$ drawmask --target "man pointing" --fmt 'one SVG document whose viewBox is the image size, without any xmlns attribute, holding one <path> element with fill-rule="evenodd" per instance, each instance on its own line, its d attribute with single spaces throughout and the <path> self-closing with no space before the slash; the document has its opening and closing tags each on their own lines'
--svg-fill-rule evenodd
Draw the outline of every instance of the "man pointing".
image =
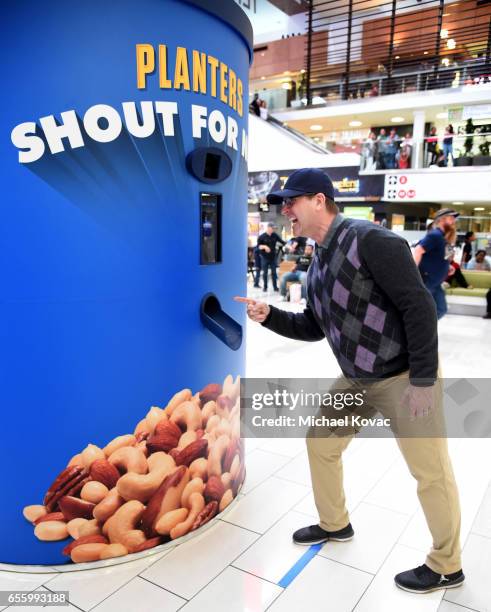
<svg viewBox="0 0 491 612">
<path fill-rule="evenodd" d="M 326 338 L 344 375 L 334 384 L 345 391 L 367 389 L 367 410 L 390 417 L 397 442 L 411 473 L 418 482 L 418 494 L 433 540 L 433 545 L 423 565 L 400 573 L 395 578 L 396 585 L 408 591 L 422 593 L 460 585 L 464 581 L 460 553 L 460 512 L 458 495 L 445 437 L 416 437 L 410 423 L 415 424 L 426 433 L 443 420 L 440 387 L 438 382 L 437 321 L 434 301 L 423 284 L 407 243 L 394 233 L 371 222 L 344 218 L 335 204 L 333 184 L 325 173 L 317 169 L 300 169 L 291 174 L 282 190 L 270 193 L 267 202 L 282 206 L 282 213 L 292 222 L 294 235 L 311 237 L 316 243 L 316 250 L 307 278 L 308 304 L 303 313 L 293 314 L 247 298 L 236 298 L 247 303 L 248 316 L 265 327 L 286 337 L 308 341 Z M 350 540 L 354 534 L 345 504 L 341 456 L 354 435 L 307 437 L 307 445 L 313 490 L 320 521 L 293 533 L 294 543 L 308 545 L 332 540 L 341 541 Z M 402 396 L 405 412 L 402 419 L 397 419 L 396 405 L 401 403 Z"/>
</svg>

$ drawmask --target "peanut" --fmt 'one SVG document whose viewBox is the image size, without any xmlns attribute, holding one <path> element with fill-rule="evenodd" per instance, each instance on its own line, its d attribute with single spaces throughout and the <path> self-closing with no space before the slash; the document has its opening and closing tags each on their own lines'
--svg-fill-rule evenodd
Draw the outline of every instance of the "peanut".
<svg viewBox="0 0 491 612">
<path fill-rule="evenodd" d="M 68 535 L 67 523 L 60 521 L 45 521 L 36 525 L 34 532 L 35 536 L 40 540 L 45 541 L 57 541 L 66 539 Z"/>
</svg>

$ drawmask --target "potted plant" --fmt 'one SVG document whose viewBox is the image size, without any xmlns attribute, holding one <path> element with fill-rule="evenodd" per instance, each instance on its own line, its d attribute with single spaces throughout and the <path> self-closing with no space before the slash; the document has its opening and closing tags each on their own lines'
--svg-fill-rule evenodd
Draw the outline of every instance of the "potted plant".
<svg viewBox="0 0 491 612">
<path fill-rule="evenodd" d="M 489 148 L 490 150 L 490 142 L 487 139 L 478 146 L 480 153 L 481 154 L 474 156 L 473 160 L 473 164 L 478 166 L 491 165 L 491 158 Z"/>
</svg>

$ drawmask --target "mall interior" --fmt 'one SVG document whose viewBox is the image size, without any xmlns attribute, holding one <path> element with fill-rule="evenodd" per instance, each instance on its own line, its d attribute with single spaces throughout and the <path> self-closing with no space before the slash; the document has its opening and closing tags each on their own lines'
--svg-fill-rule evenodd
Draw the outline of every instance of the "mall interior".
<svg viewBox="0 0 491 612">
<path fill-rule="evenodd" d="M 491 1 L 482 0 L 144 0 L 146 14 L 123 2 L 120 14 L 93 2 L 72 4 L 73 22 L 62 36 L 65 10 L 60 6 L 25 27 L 24 14 L 9 9 L 10 28 L 27 28 L 14 44 L 20 68 L 6 94 L 8 144 L 2 152 L 6 180 L 12 184 L 5 245 L 10 258 L 5 297 L 5 398 L 4 453 L 0 572 L 0 611 L 33 610 L 34 606 L 88 612 L 298 612 L 491 612 L 491 403 L 486 389 L 491 373 Z M 248 385 L 260 378 L 270 390 L 293 381 L 333 380 L 345 373 L 328 342 L 304 342 L 274 333 L 245 314 L 262 303 L 295 316 L 310 308 L 308 269 L 320 249 L 311 236 L 297 236 L 283 206 L 268 202 L 268 194 L 283 189 L 293 171 L 314 167 L 330 177 L 335 205 L 345 220 L 362 220 L 407 242 L 413 255 L 446 208 L 456 230 L 444 235 L 448 274 L 438 286 L 448 311 L 434 324 L 438 338 L 438 369 L 445 393 L 461 411 L 445 436 L 459 494 L 461 567 L 438 573 L 438 586 L 423 593 L 409 592 L 394 583 L 395 575 L 424 564 L 429 550 L 448 535 L 430 531 L 418 495 L 425 495 L 391 435 L 357 435 L 343 453 L 341 470 L 353 537 L 295 543 L 292 534 L 319 521 L 304 435 L 254 434 L 244 426 Z M 59 61 L 38 99 L 23 80 L 29 46 L 35 47 L 39 62 Z M 44 131 L 45 157 L 21 165 L 30 136 L 16 142 L 14 126 L 37 118 Z M 131 125 L 126 105 L 124 134 L 113 142 L 106 125 L 90 125 L 90 111 L 97 108 L 110 125 L 123 101 L 143 101 Z M 160 137 L 143 132 L 151 99 L 177 102 L 169 123 L 161 105 Z M 70 114 L 77 115 L 84 141 L 64 132 L 55 151 L 53 133 Z M 197 59 L 200 52 L 216 73 L 208 91 Z M 217 109 L 207 128 L 204 113 L 185 124 L 191 109 Z M 88 56 L 75 22 L 93 30 Z M 135 43 L 138 75 L 127 86 L 123 61 L 133 67 Z M 103 36 L 104 21 L 113 23 L 122 40 Z M 454 569 L 463 569 L 465 580 L 444 588 Z M 69 41 L 73 72 L 58 52 Z M 44 52 L 39 40 L 46 26 L 53 35 Z M 220 136 L 222 117 L 228 117 L 228 140 Z M 99 61 L 112 45 L 114 59 Z M 234 92 L 245 92 L 240 111 Z M 421 325 L 434 316 L 421 309 Z M 199 215 L 187 205 L 199 199 Z"/>
</svg>

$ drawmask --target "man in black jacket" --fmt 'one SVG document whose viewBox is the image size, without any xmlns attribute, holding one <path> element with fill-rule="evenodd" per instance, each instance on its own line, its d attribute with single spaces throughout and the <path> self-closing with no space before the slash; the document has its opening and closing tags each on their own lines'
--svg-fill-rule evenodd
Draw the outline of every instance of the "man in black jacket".
<svg viewBox="0 0 491 612">
<path fill-rule="evenodd" d="M 380 412 L 391 419 L 391 427 L 411 473 L 418 482 L 418 494 L 433 540 L 433 546 L 423 565 L 398 574 L 394 580 L 400 588 L 419 594 L 457 586 L 464 581 L 460 553 L 460 512 L 458 494 L 444 435 L 428 433 L 441 430 L 443 422 L 441 384 L 438 378 L 437 327 L 436 310 L 431 296 L 423 284 L 407 243 L 393 232 L 366 221 L 348 219 L 340 215 L 334 200 L 334 189 L 328 176 L 316 169 L 302 169 L 291 174 L 282 191 L 272 193 L 267 197 L 270 204 L 282 205 L 282 212 L 293 224 L 294 234 L 311 237 L 318 244 L 307 278 L 308 306 L 301 314 L 295 314 L 246 298 L 248 317 L 285 337 L 309 341 L 327 339 L 343 373 L 334 388 L 346 391 L 364 391 L 366 395 L 365 417 Z M 320 519 L 319 524 L 306 527 L 295 532 L 292 537 L 297 544 L 308 545 L 332 540 L 341 541 L 350 540 L 354 535 L 345 503 L 342 472 L 342 454 L 353 437 L 352 430 L 349 435 L 308 435 L 307 446 L 314 496 Z"/>
<path fill-rule="evenodd" d="M 276 258 L 276 245 L 278 242 L 283 245 L 287 243 L 274 231 L 275 225 L 268 222 L 266 232 L 260 235 L 257 242 L 257 247 L 260 253 L 263 276 L 263 291 L 266 292 L 268 287 L 268 270 L 271 269 L 272 281 L 274 291 L 278 291 L 277 282 L 277 276 L 276 269 L 277 265 Z"/>
</svg>

